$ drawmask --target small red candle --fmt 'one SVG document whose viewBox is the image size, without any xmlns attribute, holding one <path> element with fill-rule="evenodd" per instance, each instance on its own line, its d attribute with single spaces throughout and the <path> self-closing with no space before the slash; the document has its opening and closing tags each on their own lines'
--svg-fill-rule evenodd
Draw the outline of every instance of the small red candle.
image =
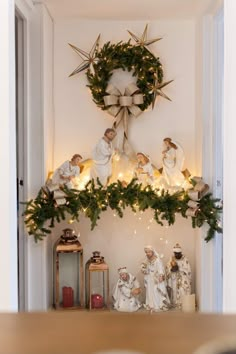
<svg viewBox="0 0 236 354">
<path fill-rule="evenodd" d="M 73 307 L 74 305 L 74 292 L 72 288 L 73 287 L 64 287 L 62 288 L 63 300 L 63 307 Z"/>
<path fill-rule="evenodd" d="M 104 302 L 103 297 L 99 294 L 93 294 L 91 297 L 91 302 L 92 308 L 97 309 L 95 308 L 99 309 L 97 308 L 103 308 L 104 306 Z"/>
</svg>

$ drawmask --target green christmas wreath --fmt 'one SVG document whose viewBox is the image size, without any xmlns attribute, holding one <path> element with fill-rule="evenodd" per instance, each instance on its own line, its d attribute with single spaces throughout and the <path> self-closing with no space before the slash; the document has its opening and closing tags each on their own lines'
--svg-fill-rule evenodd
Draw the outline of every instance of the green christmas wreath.
<svg viewBox="0 0 236 354">
<path fill-rule="evenodd" d="M 137 80 L 136 84 L 139 89 L 139 91 L 143 96 L 143 103 L 138 107 L 144 112 L 154 100 L 154 93 L 153 88 L 155 80 L 157 79 L 159 84 L 161 84 L 163 80 L 163 69 L 160 60 L 153 55 L 146 47 L 133 45 L 129 42 L 120 42 L 116 44 L 112 44 L 108 41 L 97 53 L 97 62 L 93 64 L 94 70 L 87 70 L 87 77 L 94 102 L 103 110 L 106 110 L 110 107 L 105 105 L 104 98 L 107 94 L 106 90 L 114 70 L 119 69 L 127 70 L 129 72 L 133 72 L 132 74 Z"/>
<path fill-rule="evenodd" d="M 149 50 L 148 46 L 160 40 L 162 38 L 147 39 L 147 30 L 148 26 L 147 24 L 140 38 L 129 30 L 129 33 L 136 43 L 135 45 L 131 45 L 130 40 L 126 42 L 121 41 L 115 45 L 108 42 L 99 50 L 100 34 L 97 38 L 89 53 L 69 43 L 71 47 L 83 60 L 79 65 L 69 76 L 75 75 L 87 69 L 86 73 L 93 99 L 99 108 L 110 111 L 109 113 L 116 117 L 124 107 L 129 107 L 127 113 L 136 116 L 147 109 L 151 103 L 154 108 L 156 96 L 161 96 L 169 100 L 171 99 L 161 90 L 174 80 L 163 82 L 163 69 L 159 59 Z M 109 81 L 115 69 L 122 69 L 131 72 L 137 81 L 134 86 L 128 88 L 121 99 L 123 100 L 122 104 L 119 97 L 115 103 L 106 102 L 106 98 L 109 94 L 113 95 L 114 93 L 108 91 Z M 133 97 L 131 101 L 126 98 L 138 92 L 139 96 Z M 121 96 L 124 94 L 119 92 L 118 96 Z M 112 113 L 110 109 L 113 105 Z"/>
</svg>

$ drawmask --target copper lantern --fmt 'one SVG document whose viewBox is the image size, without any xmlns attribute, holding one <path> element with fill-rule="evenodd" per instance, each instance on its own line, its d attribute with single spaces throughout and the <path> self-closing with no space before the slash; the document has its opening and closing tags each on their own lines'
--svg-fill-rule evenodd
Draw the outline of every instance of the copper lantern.
<svg viewBox="0 0 236 354">
<path fill-rule="evenodd" d="M 94 251 L 92 257 L 87 261 L 86 266 L 85 272 L 86 282 L 86 305 L 89 310 L 94 309 L 104 309 L 108 308 L 109 294 L 109 269 L 108 265 L 104 262 L 104 257 L 100 256 L 100 252 Z"/>
<path fill-rule="evenodd" d="M 67 228 L 63 230 L 63 235 L 59 238 L 55 244 L 54 249 L 54 285 L 53 289 L 54 297 L 54 306 L 56 309 L 77 308 L 83 308 L 83 292 L 84 288 L 83 263 L 83 250 L 82 246 L 77 237 L 72 229 Z"/>
</svg>

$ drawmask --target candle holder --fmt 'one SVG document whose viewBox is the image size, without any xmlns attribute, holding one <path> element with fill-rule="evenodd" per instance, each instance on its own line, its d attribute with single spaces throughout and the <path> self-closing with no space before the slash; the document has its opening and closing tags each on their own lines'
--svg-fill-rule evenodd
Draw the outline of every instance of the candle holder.
<svg viewBox="0 0 236 354">
<path fill-rule="evenodd" d="M 105 261 L 103 256 L 100 256 L 100 251 L 94 251 L 92 257 L 87 261 L 85 269 L 86 285 L 86 306 L 89 310 L 96 309 L 105 309 L 109 307 L 108 300 L 109 302 L 109 268 Z"/>
<path fill-rule="evenodd" d="M 57 309 L 80 308 L 84 308 L 83 299 L 84 280 L 83 269 L 83 248 L 73 230 L 68 228 L 63 230 L 63 234 L 56 242 L 54 246 L 54 283 L 53 287 L 54 299 L 54 308 Z"/>
</svg>

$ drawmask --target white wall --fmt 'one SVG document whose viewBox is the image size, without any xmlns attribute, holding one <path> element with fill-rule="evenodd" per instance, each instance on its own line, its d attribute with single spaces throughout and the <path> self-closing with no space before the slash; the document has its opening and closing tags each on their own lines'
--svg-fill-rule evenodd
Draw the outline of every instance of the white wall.
<svg viewBox="0 0 236 354">
<path fill-rule="evenodd" d="M 223 119 L 222 108 L 223 102 L 222 98 L 223 72 L 223 66 L 221 54 L 223 50 L 223 27 L 222 23 L 223 17 L 223 1 L 215 1 L 208 13 L 198 23 L 199 28 L 198 33 L 199 47 L 198 60 L 199 64 L 196 69 L 198 73 L 197 77 L 199 106 L 197 109 L 202 122 L 202 144 L 200 148 L 202 157 L 202 177 L 210 183 L 211 189 L 215 197 L 222 198 L 222 171 L 221 160 L 223 156 L 221 134 L 221 127 Z M 198 290 L 201 310 L 205 312 L 222 312 L 222 234 L 216 234 L 215 239 L 207 244 L 204 240 L 205 232 L 205 225 L 201 230 L 197 245 L 197 251 L 199 256 L 197 264 L 198 284 Z"/>
<path fill-rule="evenodd" d="M 53 29 L 53 20 L 48 12 L 46 7 L 42 7 L 42 22 L 41 26 L 42 32 L 43 49 L 42 53 L 43 63 L 42 62 L 43 68 L 42 88 L 43 98 L 43 116 L 44 138 L 44 175 L 46 179 L 49 170 L 50 172 L 53 168 L 54 150 L 54 124 L 53 89 Z M 47 243 L 46 260 L 47 267 L 45 268 L 46 288 L 47 293 L 46 294 L 47 308 L 51 306 L 52 288 L 52 274 L 49 270 L 51 269 L 52 265 L 51 248 L 51 244 L 50 239 L 47 239 Z"/>
<path fill-rule="evenodd" d="M 203 41 L 202 43 L 203 35 L 203 23 L 202 18 L 196 21 L 196 29 L 195 33 L 196 37 L 196 58 L 195 58 L 197 65 L 195 65 L 196 88 L 195 105 L 196 116 L 195 123 L 195 158 L 198 162 L 197 167 L 197 175 L 202 175 L 202 162 L 203 158 L 202 153 L 203 126 L 202 117 L 202 102 L 203 98 L 202 91 L 203 79 L 202 75 L 203 69 Z M 195 254 L 196 260 L 195 264 L 196 280 L 195 284 L 196 288 L 197 301 L 199 309 L 202 309 L 202 279 L 201 264 L 203 259 L 202 254 L 201 247 L 203 243 L 206 243 L 202 240 L 202 229 L 196 231 L 197 233 L 195 249 Z M 203 233 L 207 231 L 205 229 Z"/>
<path fill-rule="evenodd" d="M 1 166 L 0 173 L 0 182 L 2 187 L 0 208 L 1 222 L 0 245 L 0 279 L 2 291 L 0 293 L 0 311 L 16 311 L 18 307 L 17 290 L 17 234 L 16 187 L 16 149 L 15 126 L 15 79 L 14 26 L 14 1 L 2 0 L 0 3 L 0 31 L 1 35 L 0 46 L 1 57 L 0 58 L 0 103 L 1 126 L 0 133 L 0 162 Z"/>
<path fill-rule="evenodd" d="M 34 5 L 27 0 L 16 0 L 17 8 L 22 15 L 25 21 L 25 57 L 26 67 L 25 78 L 26 90 L 25 129 L 27 156 L 25 156 L 26 166 L 26 199 L 35 198 L 40 188 L 44 184 L 48 171 L 52 168 L 53 152 L 53 110 L 52 85 L 53 28 L 52 21 L 44 5 Z M 33 239 L 28 237 L 27 232 L 25 238 L 26 256 L 27 254 L 26 267 L 26 282 L 25 286 L 26 310 L 45 310 L 49 307 L 51 300 L 51 275 L 48 269 L 50 266 L 51 257 L 48 257 L 47 251 L 51 245 L 48 246 L 48 241 L 36 244 Z"/>
<path fill-rule="evenodd" d="M 81 60 L 70 48 L 67 43 L 71 43 L 86 51 L 90 50 L 99 33 L 101 33 L 101 46 L 107 41 L 117 42 L 121 40 L 125 41 L 129 39 L 127 28 L 136 34 L 142 34 L 146 22 L 94 21 L 81 21 L 77 19 L 71 19 L 67 21 L 55 21 L 54 56 L 54 92 L 55 114 L 55 159 L 54 168 L 77 152 L 82 154 L 85 159 L 91 157 L 91 149 L 107 127 L 111 126 L 113 121 L 111 116 L 97 108 L 86 85 L 86 78 L 84 72 L 69 79 L 69 74 L 78 66 Z M 149 154 L 153 162 L 160 168 L 161 160 L 162 138 L 169 136 L 181 143 L 185 152 L 185 166 L 194 174 L 201 170 L 201 161 L 196 160 L 198 146 L 196 142 L 196 119 L 195 82 L 196 78 L 195 65 L 196 44 L 195 31 L 195 23 L 191 21 L 157 21 L 149 24 L 149 38 L 160 36 L 162 40 L 154 44 L 151 48 L 154 53 L 159 56 L 164 68 L 165 80 L 175 79 L 173 83 L 165 88 L 164 92 L 171 98 L 172 102 L 162 99 L 158 99 L 154 110 L 149 110 L 136 119 L 132 119 L 130 125 L 130 141 L 136 151 L 141 150 Z M 143 248 L 145 244 L 151 244 L 164 254 L 164 262 L 168 259 L 172 252 L 172 247 L 176 242 L 180 242 L 183 248 L 183 252 L 189 257 L 194 273 L 195 267 L 195 247 L 196 231 L 191 228 L 191 220 L 178 219 L 175 225 L 169 228 L 161 227 L 149 221 L 152 216 L 149 211 L 141 215 L 134 216 L 132 212 L 126 211 L 123 219 L 113 216 L 112 211 L 107 211 L 102 217 L 94 231 L 90 231 L 90 222 L 82 217 L 79 225 L 72 225 L 76 231 L 80 231 L 85 261 L 91 256 L 92 251 L 99 250 L 107 261 L 111 269 L 110 278 L 112 286 L 117 278 L 116 268 L 126 265 L 135 274 L 139 272 L 139 264 L 144 255 Z M 69 225 L 65 223 L 57 226 L 53 233 L 55 239 L 61 235 L 61 230 Z"/>
<path fill-rule="evenodd" d="M 32 185 L 37 184 L 37 192 L 39 189 L 38 185 L 43 185 L 47 177 L 48 171 L 52 170 L 53 158 L 53 141 L 54 127 L 53 104 L 53 72 L 52 68 L 53 52 L 53 22 L 45 6 L 39 4 L 35 6 L 35 16 L 30 34 L 31 38 L 31 51 L 32 67 L 31 78 L 36 77 L 36 86 L 33 79 L 32 84 L 34 90 L 32 108 L 31 114 L 29 118 L 30 122 L 29 137 L 29 151 L 30 158 L 28 167 Z M 50 239 L 36 245 L 31 238 L 29 241 L 29 289 L 28 302 L 29 310 L 45 310 L 50 306 L 52 275 L 48 270 L 51 266 L 51 253 L 47 255 L 51 247 Z M 40 168 L 39 174 L 36 177 L 36 170 Z M 32 195 L 32 189 L 30 189 L 28 194 Z M 34 282 L 37 277 L 41 281 Z M 38 160 L 36 157 L 38 153 Z"/>
<path fill-rule="evenodd" d="M 224 253 L 223 280 L 224 293 L 223 304 L 223 308 L 225 312 L 236 312 L 236 283 L 234 280 L 235 276 L 234 255 L 235 257 L 234 251 L 236 247 L 236 240 L 235 233 L 236 223 L 234 202 L 235 188 L 235 172 L 236 164 L 234 151 L 236 147 L 235 131 L 236 127 L 235 118 L 236 105 L 235 96 L 235 85 L 236 71 L 235 67 L 236 53 L 235 46 L 232 45 L 232 33 L 235 33 L 236 27 L 235 19 L 236 9 L 236 3 L 232 0 L 225 0 L 224 14 L 225 18 L 225 54 L 224 58 L 225 62 L 224 100 L 225 98 L 224 113 L 224 125 L 223 129 L 224 135 L 224 217 L 223 221 L 224 231 L 223 249 Z"/>
</svg>

